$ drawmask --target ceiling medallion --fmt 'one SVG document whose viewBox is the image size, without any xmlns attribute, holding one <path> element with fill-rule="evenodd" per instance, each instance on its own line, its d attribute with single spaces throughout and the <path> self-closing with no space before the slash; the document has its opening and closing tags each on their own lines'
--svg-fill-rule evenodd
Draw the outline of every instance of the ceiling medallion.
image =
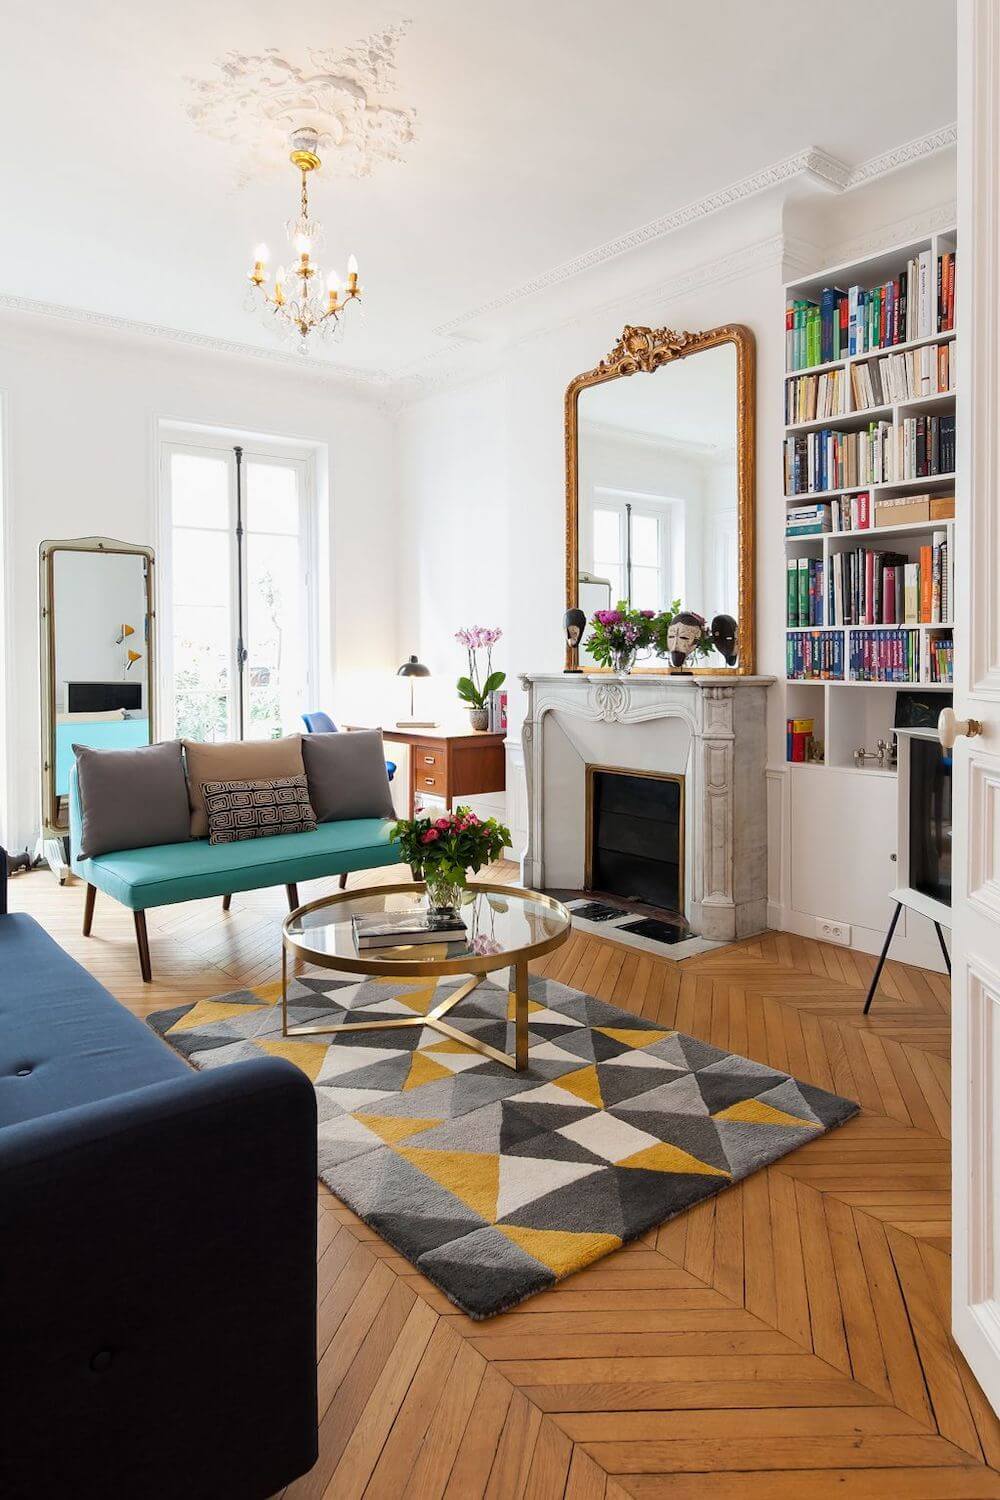
<svg viewBox="0 0 1000 1500">
<path fill-rule="evenodd" d="M 386 100 L 395 82 L 397 46 L 409 23 L 403 23 L 369 35 L 343 49 L 330 48 L 307 51 L 308 62 L 298 62 L 287 52 L 273 47 L 253 56 L 231 51 L 201 77 L 189 79 L 194 97 L 186 112 L 195 125 L 211 136 L 241 148 L 243 181 L 258 175 L 263 168 L 276 168 L 285 158 L 289 134 L 307 126 L 315 131 L 318 145 L 334 171 L 356 177 L 369 176 L 380 164 L 400 162 L 415 133 L 416 111 Z"/>
<path fill-rule="evenodd" d="M 266 244 L 258 245 L 249 277 L 248 306 L 262 311 L 266 323 L 290 338 L 303 354 L 308 352 L 310 336 L 333 337 L 342 330 L 341 319 L 348 305 L 359 301 L 361 295 L 356 258 L 352 255 L 348 258 L 346 284 L 342 283 L 337 271 L 331 269 L 326 277 L 313 258 L 314 251 L 322 242 L 321 226 L 309 216 L 308 176 L 322 165 L 317 151 L 318 133 L 305 127 L 292 134 L 290 160 L 301 174 L 300 211 L 297 218 L 286 221 L 286 231 L 296 259 L 289 270 L 280 264 L 275 273 L 273 287 L 269 287 L 268 252 Z"/>
</svg>

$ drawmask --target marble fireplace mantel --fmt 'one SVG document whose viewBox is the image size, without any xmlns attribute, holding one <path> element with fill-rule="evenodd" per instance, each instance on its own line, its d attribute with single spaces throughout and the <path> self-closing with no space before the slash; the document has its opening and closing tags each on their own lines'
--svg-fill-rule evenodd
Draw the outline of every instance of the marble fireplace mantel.
<svg viewBox="0 0 1000 1500">
<path fill-rule="evenodd" d="M 605 674 L 525 673 L 520 678 L 528 699 L 522 730 L 528 801 L 528 842 L 522 858 L 522 880 L 528 887 L 584 889 L 585 787 L 587 765 L 685 776 L 685 916 L 693 932 L 709 940 L 727 941 L 763 930 L 766 925 L 766 691 L 773 678 L 685 674 L 618 677 Z"/>
</svg>

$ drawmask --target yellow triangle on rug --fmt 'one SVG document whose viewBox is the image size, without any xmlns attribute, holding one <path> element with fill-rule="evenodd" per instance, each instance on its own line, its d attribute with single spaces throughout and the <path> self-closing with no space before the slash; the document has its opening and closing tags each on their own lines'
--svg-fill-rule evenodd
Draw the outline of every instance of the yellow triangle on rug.
<svg viewBox="0 0 1000 1500">
<path fill-rule="evenodd" d="M 550 1230 L 541 1230 L 506 1224 L 496 1226 L 501 1233 L 560 1277 L 579 1270 L 621 1246 L 622 1240 L 616 1235 L 600 1233 L 586 1233 Z"/>
</svg>

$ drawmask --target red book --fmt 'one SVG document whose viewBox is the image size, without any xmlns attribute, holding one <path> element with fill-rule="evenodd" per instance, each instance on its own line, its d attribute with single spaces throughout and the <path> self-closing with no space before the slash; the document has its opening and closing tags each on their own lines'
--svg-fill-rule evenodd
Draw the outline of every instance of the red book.
<svg viewBox="0 0 1000 1500">
<path fill-rule="evenodd" d="M 896 624 L 895 595 L 895 572 L 893 567 L 887 567 L 883 573 L 883 624 Z"/>
<path fill-rule="evenodd" d="M 869 624 L 876 623 L 874 619 L 874 553 L 867 551 L 865 555 L 864 611 L 864 623 Z"/>
</svg>

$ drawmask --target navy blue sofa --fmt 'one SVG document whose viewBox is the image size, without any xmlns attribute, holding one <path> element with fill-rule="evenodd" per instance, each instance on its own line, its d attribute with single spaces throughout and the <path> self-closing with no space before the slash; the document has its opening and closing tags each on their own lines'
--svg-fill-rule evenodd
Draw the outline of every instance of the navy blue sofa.
<svg viewBox="0 0 1000 1500">
<path fill-rule="evenodd" d="M 312 1085 L 297 1067 L 271 1058 L 196 1073 L 58 946 L 31 917 L 5 913 L 5 858 L 0 850 L 0 1458 L 0 1494 L 7 1500 L 81 1500 L 263 1500 L 309 1469 L 316 1459 L 316 1107 Z"/>
</svg>

